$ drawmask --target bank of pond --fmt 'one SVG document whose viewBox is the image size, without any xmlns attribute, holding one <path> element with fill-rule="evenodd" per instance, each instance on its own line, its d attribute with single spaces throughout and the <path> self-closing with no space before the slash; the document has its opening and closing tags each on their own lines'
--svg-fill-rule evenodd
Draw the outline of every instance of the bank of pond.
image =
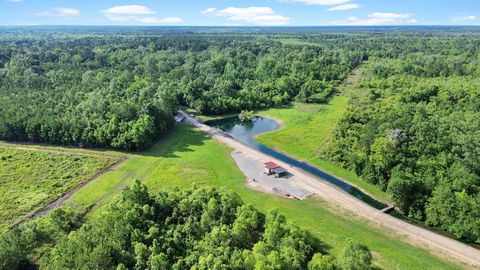
<svg viewBox="0 0 480 270">
<path fill-rule="evenodd" d="M 284 162 L 294 167 L 302 169 L 302 170 L 328 182 L 340 188 L 351 195 L 377 209 L 384 209 L 387 205 L 366 194 L 356 187 L 328 173 L 305 162 L 296 159 L 269 147 L 256 141 L 255 138 L 258 134 L 275 130 L 280 128 L 280 124 L 275 121 L 275 120 L 259 116 L 257 116 L 251 121 L 243 121 L 239 119 L 236 115 L 235 117 L 229 117 L 207 121 L 204 123 L 225 132 L 237 140 L 261 152 Z"/>
</svg>

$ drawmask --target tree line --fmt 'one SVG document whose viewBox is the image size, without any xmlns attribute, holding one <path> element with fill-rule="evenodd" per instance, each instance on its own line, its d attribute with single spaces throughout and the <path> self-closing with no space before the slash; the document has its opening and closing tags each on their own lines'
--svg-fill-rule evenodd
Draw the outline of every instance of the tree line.
<svg viewBox="0 0 480 270">
<path fill-rule="evenodd" d="M 370 269 L 372 256 L 368 248 L 353 240 L 347 240 L 343 249 L 336 257 L 329 255 L 318 246 L 319 241 L 310 237 L 308 233 L 289 223 L 282 214 L 275 210 L 271 210 L 265 215 L 259 212 L 251 205 L 243 203 L 236 194 L 222 189 L 209 188 L 173 189 L 169 191 L 150 194 L 147 188 L 137 180 L 131 186 L 125 189 L 120 198 L 107 207 L 101 214 L 90 218 L 81 226 L 82 217 L 69 209 L 57 209 L 50 216 L 12 230 L 0 237 L 0 269 L 38 268 L 43 269 L 221 269 L 280 269 L 341 270 Z"/>
<path fill-rule="evenodd" d="M 140 150 L 149 146 L 162 134 L 168 131 L 172 124 L 172 115 L 178 105 L 184 105 L 197 109 L 200 113 L 215 114 L 237 112 L 246 109 L 261 108 L 284 104 L 295 100 L 303 102 L 325 102 L 333 92 L 334 88 L 362 59 L 361 53 L 355 51 L 339 50 L 332 44 L 324 47 L 306 46 L 301 47 L 287 46 L 267 38 L 247 38 L 240 36 L 191 36 L 167 35 L 163 36 L 119 35 L 74 35 L 63 33 L 50 33 L 47 40 L 43 35 L 5 35 L 0 37 L 0 139 L 93 147 L 102 147 L 131 150 Z"/>
<path fill-rule="evenodd" d="M 346 113 L 337 127 L 328 156 L 354 171 L 364 179 L 379 186 L 391 195 L 397 207 L 410 217 L 424 221 L 429 225 L 440 227 L 458 237 L 468 241 L 480 243 L 480 135 L 478 130 L 480 119 L 479 95 L 480 91 L 480 57 L 478 53 L 479 43 L 478 38 L 471 37 L 461 42 L 455 43 L 448 39 L 437 41 L 445 46 L 428 52 L 419 51 L 406 54 L 397 58 L 371 58 L 365 66 L 365 79 L 359 83 Z"/>
</svg>

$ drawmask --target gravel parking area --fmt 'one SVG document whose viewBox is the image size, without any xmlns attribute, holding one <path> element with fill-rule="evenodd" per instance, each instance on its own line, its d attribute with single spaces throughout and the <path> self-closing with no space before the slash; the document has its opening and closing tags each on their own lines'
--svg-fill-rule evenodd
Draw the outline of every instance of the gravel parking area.
<svg viewBox="0 0 480 270">
<path fill-rule="evenodd" d="M 239 151 L 236 151 L 231 154 L 237 165 L 249 180 L 249 186 L 255 189 L 260 189 L 264 191 L 282 196 L 298 199 L 304 199 L 314 194 L 314 193 L 302 188 L 296 184 L 296 176 L 290 173 L 282 177 L 276 178 L 272 175 L 267 175 L 262 172 L 264 171 L 263 162 L 259 159 L 243 153 Z"/>
</svg>

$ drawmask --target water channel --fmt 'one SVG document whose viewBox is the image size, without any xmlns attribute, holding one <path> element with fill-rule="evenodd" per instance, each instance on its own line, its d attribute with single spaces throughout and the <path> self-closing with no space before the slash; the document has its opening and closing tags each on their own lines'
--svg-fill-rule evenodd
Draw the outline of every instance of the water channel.
<svg viewBox="0 0 480 270">
<path fill-rule="evenodd" d="M 261 117 L 257 117 L 252 121 L 243 122 L 237 117 L 229 117 L 216 120 L 207 121 L 205 124 L 214 127 L 227 133 L 239 141 L 251 147 L 288 164 L 329 182 L 345 191 L 360 200 L 378 209 L 382 209 L 388 206 L 383 203 L 362 192 L 362 191 L 346 182 L 315 167 L 305 162 L 295 159 L 262 144 L 257 142 L 255 139 L 255 135 L 265 132 L 271 131 L 279 128 L 280 126 L 277 122 L 271 119 Z"/>
</svg>

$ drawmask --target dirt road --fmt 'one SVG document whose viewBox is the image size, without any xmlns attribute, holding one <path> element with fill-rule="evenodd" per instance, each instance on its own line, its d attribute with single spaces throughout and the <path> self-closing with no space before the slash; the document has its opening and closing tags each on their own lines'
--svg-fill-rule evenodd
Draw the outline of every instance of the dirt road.
<svg viewBox="0 0 480 270">
<path fill-rule="evenodd" d="M 420 246 L 429 250 L 441 257 L 446 257 L 450 260 L 459 262 L 472 269 L 480 269 L 480 250 L 471 247 L 460 242 L 419 227 L 412 225 L 380 211 L 355 198 L 325 181 L 319 181 L 319 179 L 308 174 L 296 168 L 292 168 L 287 164 L 268 156 L 261 152 L 253 149 L 239 142 L 220 131 L 206 125 L 187 114 L 182 111 L 178 111 L 183 115 L 187 121 L 214 138 L 238 151 L 256 158 L 263 161 L 273 161 L 281 166 L 289 168 L 289 171 L 297 177 L 301 183 L 302 187 L 313 192 L 326 201 L 336 207 L 353 213 L 359 217 L 365 219 L 387 231 L 395 234 L 399 239 L 404 240 L 416 246 Z"/>
<path fill-rule="evenodd" d="M 101 171 L 96 174 L 92 177 L 76 186 L 60 197 L 51 202 L 45 206 L 39 209 L 32 211 L 25 216 L 30 219 L 38 217 L 47 215 L 51 211 L 56 208 L 60 206 L 78 191 L 87 185 L 101 176 L 111 171 L 112 171 L 122 163 L 128 159 L 126 158 L 121 158 Z"/>
</svg>

